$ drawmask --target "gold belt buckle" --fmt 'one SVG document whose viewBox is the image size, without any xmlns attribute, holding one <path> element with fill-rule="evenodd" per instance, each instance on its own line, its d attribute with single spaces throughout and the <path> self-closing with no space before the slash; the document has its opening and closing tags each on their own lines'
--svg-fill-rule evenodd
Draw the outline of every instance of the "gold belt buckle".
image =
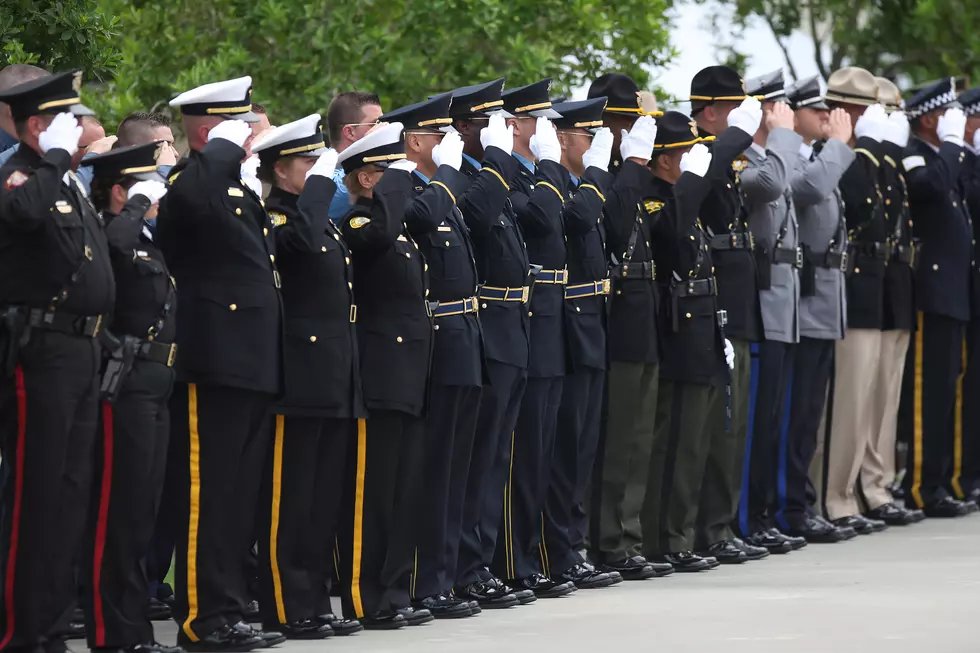
<svg viewBox="0 0 980 653">
<path fill-rule="evenodd" d="M 602 287 L 602 293 L 608 295 L 611 291 L 611 279 L 605 279 L 601 281 Z"/>
<path fill-rule="evenodd" d="M 356 322 L 357 312 L 357 305 L 352 303 L 350 307 L 349 318 L 349 322 L 352 324 Z"/>
<path fill-rule="evenodd" d="M 522 289 L 521 303 L 527 303 L 529 299 L 529 286 L 523 286 Z"/>
<path fill-rule="evenodd" d="M 177 349 L 176 343 L 172 343 L 170 346 L 167 362 L 167 367 L 172 367 L 174 363 Z"/>
</svg>

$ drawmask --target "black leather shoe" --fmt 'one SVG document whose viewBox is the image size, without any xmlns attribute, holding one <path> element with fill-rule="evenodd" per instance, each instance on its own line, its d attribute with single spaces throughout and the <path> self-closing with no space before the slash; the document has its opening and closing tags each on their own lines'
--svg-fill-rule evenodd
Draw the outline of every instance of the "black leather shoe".
<svg viewBox="0 0 980 653">
<path fill-rule="evenodd" d="M 257 600 L 251 600 L 246 606 L 243 615 L 244 621 L 251 623 L 257 623 L 261 621 L 259 604 Z"/>
<path fill-rule="evenodd" d="M 920 509 L 906 507 L 906 510 L 912 515 L 913 519 L 913 523 L 918 523 L 924 521 L 926 518 L 924 511 Z"/>
<path fill-rule="evenodd" d="M 86 628 L 84 620 L 77 620 L 73 619 L 58 633 L 58 637 L 68 640 L 85 639 L 86 635 Z"/>
<path fill-rule="evenodd" d="M 397 613 L 404 618 L 408 626 L 416 626 L 431 622 L 435 618 L 428 609 L 417 609 L 413 607 L 405 607 L 397 610 Z"/>
<path fill-rule="evenodd" d="M 413 601 L 413 606 L 417 609 L 427 609 L 435 619 L 446 619 L 463 618 L 471 616 L 472 612 L 467 601 L 465 601 L 443 595 L 436 595 Z"/>
<path fill-rule="evenodd" d="M 706 552 L 697 554 L 703 557 L 710 557 L 716 559 L 719 564 L 740 564 L 745 562 L 749 559 L 745 552 L 740 549 L 731 541 L 721 541 L 711 545 Z"/>
<path fill-rule="evenodd" d="M 263 631 L 268 632 L 280 632 L 287 640 L 314 640 L 325 639 L 334 636 L 335 633 L 331 627 L 315 619 L 308 619 L 281 624 L 263 624 Z"/>
<path fill-rule="evenodd" d="M 94 653 L 184 653 L 183 649 L 179 647 L 166 646 L 155 641 L 149 643 L 117 648 L 107 648 L 99 647 L 91 649 Z"/>
<path fill-rule="evenodd" d="M 612 585 L 615 581 L 612 576 L 608 573 L 598 571 L 588 563 L 584 562 L 567 569 L 560 574 L 560 579 L 564 581 L 571 582 L 577 587 L 581 589 L 585 589 L 606 587 Z"/>
<path fill-rule="evenodd" d="M 640 556 L 635 556 L 630 558 L 609 562 L 598 566 L 598 570 L 605 573 L 614 572 L 618 572 L 624 580 L 630 581 L 637 580 L 644 580 L 658 576 L 656 569 L 644 558 Z"/>
<path fill-rule="evenodd" d="M 624 580 L 622 576 L 619 572 L 615 571 L 603 572 L 608 573 L 612 582 L 611 581 L 610 585 L 620 584 Z M 673 570 L 671 567 L 671 573 Z M 586 563 L 591 564 L 592 563 Z"/>
<path fill-rule="evenodd" d="M 772 535 L 769 531 L 759 531 L 744 538 L 744 541 L 751 546 L 763 548 L 773 554 L 785 554 L 792 551 L 792 547 L 786 539 Z"/>
<path fill-rule="evenodd" d="M 347 636 L 364 630 L 363 626 L 357 619 L 347 619 L 341 618 L 332 613 L 316 616 L 316 620 L 331 627 L 337 636 Z"/>
<path fill-rule="evenodd" d="M 838 528 L 834 525 L 830 523 L 812 516 L 808 516 L 805 520 L 803 524 L 796 528 L 788 529 L 787 534 L 791 536 L 802 537 L 809 543 L 836 543 L 845 540 L 845 534 Z"/>
<path fill-rule="evenodd" d="M 166 583 L 160 583 L 157 587 L 155 599 L 156 598 L 169 606 L 173 607 L 175 600 L 175 595 L 171 586 Z"/>
<path fill-rule="evenodd" d="M 860 535 L 867 535 L 874 532 L 874 527 L 872 523 L 855 515 L 835 519 L 831 522 L 839 528 L 850 528 Z"/>
<path fill-rule="evenodd" d="M 806 538 L 791 536 L 787 535 L 776 528 L 770 528 L 767 532 L 778 538 L 782 538 L 790 544 L 792 550 L 799 550 L 807 546 Z"/>
<path fill-rule="evenodd" d="M 251 651 L 265 646 L 262 638 L 249 628 L 247 632 L 229 625 L 224 625 L 206 636 L 202 637 L 197 641 L 191 641 L 182 629 L 178 631 L 177 640 L 177 645 L 189 653 L 230 653 Z"/>
<path fill-rule="evenodd" d="M 540 598 L 557 598 L 572 593 L 576 588 L 574 584 L 566 581 L 559 583 L 541 574 L 534 574 L 525 578 L 513 582 L 513 585 L 521 589 L 525 589 L 533 591 L 536 596 Z"/>
<path fill-rule="evenodd" d="M 501 609 L 515 606 L 519 604 L 518 598 L 513 594 L 504 591 L 501 587 L 480 581 L 454 590 L 454 594 L 458 598 L 469 601 L 476 601 L 480 607 L 485 607 L 489 609 Z"/>
<path fill-rule="evenodd" d="M 766 558 L 770 555 L 769 551 L 763 547 L 751 545 L 739 538 L 734 538 L 729 542 L 734 546 L 746 554 L 748 560 L 758 560 Z"/>
<path fill-rule="evenodd" d="M 364 630 L 390 630 L 399 629 L 406 626 L 407 622 L 403 616 L 393 611 L 380 611 L 372 615 L 368 616 L 360 620 Z"/>
<path fill-rule="evenodd" d="M 232 626 L 233 629 L 243 633 L 251 632 L 262 640 L 262 644 L 261 648 L 268 648 L 276 646 L 285 642 L 287 637 L 277 630 L 262 630 L 256 629 L 243 620 Z"/>
<path fill-rule="evenodd" d="M 513 594 L 518 600 L 518 605 L 526 605 L 535 602 L 537 598 L 536 594 L 531 589 L 519 589 L 506 584 L 505 582 L 496 576 L 485 582 L 506 594 Z"/>
<path fill-rule="evenodd" d="M 466 604 L 470 607 L 471 613 L 474 616 L 482 613 L 482 608 L 477 600 L 469 600 Z"/>
<path fill-rule="evenodd" d="M 871 526 L 873 532 L 880 532 L 885 530 L 889 527 L 884 521 L 870 518 L 861 514 L 855 515 L 855 517 L 859 520 Z"/>
<path fill-rule="evenodd" d="M 670 564 L 679 573 L 685 573 L 702 571 L 710 568 L 710 562 L 704 558 L 689 551 L 673 553 L 665 554 L 656 559 L 656 561 Z"/>
<path fill-rule="evenodd" d="M 718 559 L 712 556 L 701 556 L 708 564 L 708 570 L 716 569 L 722 565 L 718 560 Z"/>
<path fill-rule="evenodd" d="M 926 517 L 933 518 L 948 518 L 959 517 L 967 514 L 968 510 L 965 503 L 961 502 L 950 497 L 946 497 L 926 505 L 923 510 Z"/>
<path fill-rule="evenodd" d="M 891 526 L 905 526 L 914 523 L 915 519 L 911 511 L 909 511 L 895 503 L 891 502 L 870 510 L 864 515 L 870 519 L 880 521 Z"/>
<path fill-rule="evenodd" d="M 169 605 L 154 597 L 149 597 L 146 616 L 152 621 L 167 621 L 173 616 Z"/>
</svg>

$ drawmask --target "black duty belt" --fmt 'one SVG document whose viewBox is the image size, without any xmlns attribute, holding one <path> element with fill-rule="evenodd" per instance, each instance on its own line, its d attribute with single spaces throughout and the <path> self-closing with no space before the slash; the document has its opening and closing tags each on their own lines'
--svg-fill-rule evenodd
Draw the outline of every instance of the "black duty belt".
<svg viewBox="0 0 980 653">
<path fill-rule="evenodd" d="M 611 273 L 614 278 L 627 279 L 637 279 L 656 280 L 656 267 L 655 263 L 651 261 L 636 263 L 624 263 L 612 268 Z"/>
<path fill-rule="evenodd" d="M 751 233 L 746 234 L 740 233 L 730 233 L 711 236 L 709 241 L 712 250 L 752 250 L 754 247 L 754 239 Z"/>
<path fill-rule="evenodd" d="M 542 269 L 537 274 L 534 280 L 535 283 L 544 284 L 552 284 L 567 285 L 567 270 L 552 270 Z"/>
<path fill-rule="evenodd" d="M 103 315 L 89 316 L 78 315 L 61 310 L 49 311 L 42 309 L 30 309 L 28 317 L 28 325 L 32 328 L 43 330 L 59 332 L 64 334 L 89 338 L 97 337 L 102 327 Z"/>
<path fill-rule="evenodd" d="M 173 366 L 177 350 L 176 343 L 169 344 L 145 340 L 140 340 L 135 351 L 135 357 L 138 359 L 163 364 L 169 367 Z"/>
<path fill-rule="evenodd" d="M 781 248 L 774 248 L 772 255 L 772 261 L 776 264 L 789 264 L 797 268 L 802 268 L 803 264 L 803 250 L 798 247 L 793 249 Z"/>
<path fill-rule="evenodd" d="M 892 258 L 893 244 L 885 242 L 852 242 L 849 246 L 854 253 L 859 254 L 882 261 L 888 261 Z"/>
<path fill-rule="evenodd" d="M 829 251 L 820 253 L 807 250 L 805 254 L 806 261 L 813 266 L 829 269 L 838 269 L 846 272 L 848 256 L 846 252 L 833 252 Z"/>
<path fill-rule="evenodd" d="M 611 290 L 611 280 L 605 279 L 603 280 L 566 286 L 565 291 L 565 299 L 572 299 L 591 296 L 602 295 L 608 295 Z"/>
<path fill-rule="evenodd" d="M 708 296 L 717 294 L 717 289 L 714 277 L 705 279 L 691 280 L 684 282 L 677 282 L 670 287 L 672 292 L 677 298 Z"/>
<path fill-rule="evenodd" d="M 478 295 L 480 299 L 485 300 L 527 303 L 529 296 L 529 286 L 525 286 L 513 288 L 492 287 L 482 286 L 479 291 Z"/>
<path fill-rule="evenodd" d="M 915 267 L 917 249 L 915 246 L 895 245 L 893 248 L 893 257 L 901 263 L 905 264 L 911 267 Z"/>
<path fill-rule="evenodd" d="M 430 311 L 432 316 L 436 318 L 463 314 L 468 313 L 477 313 L 479 309 L 478 300 L 475 296 L 461 300 L 445 302 L 429 302 Z"/>
</svg>

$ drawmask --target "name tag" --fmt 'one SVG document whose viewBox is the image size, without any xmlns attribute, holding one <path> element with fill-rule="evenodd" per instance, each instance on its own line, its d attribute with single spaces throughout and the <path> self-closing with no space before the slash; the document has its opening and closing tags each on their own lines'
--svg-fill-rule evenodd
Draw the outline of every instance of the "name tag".
<svg viewBox="0 0 980 653">
<path fill-rule="evenodd" d="M 63 200 L 59 200 L 55 202 L 55 207 L 60 213 L 67 214 L 72 212 L 72 208 L 70 204 Z"/>
<path fill-rule="evenodd" d="M 408 240 L 404 235 L 400 235 L 397 237 L 397 241 L 402 242 L 408 242 Z"/>
<path fill-rule="evenodd" d="M 233 197 L 244 198 L 244 193 L 242 189 L 231 187 L 229 187 L 227 191 L 228 195 Z"/>
<path fill-rule="evenodd" d="M 441 232 L 451 232 L 452 228 L 448 225 L 444 226 L 440 225 L 439 227 L 438 225 L 438 231 Z"/>
<path fill-rule="evenodd" d="M 925 165 L 925 161 L 923 156 L 919 155 L 915 155 L 913 156 L 905 157 L 902 161 L 903 166 L 906 171 L 910 171 L 914 169 Z"/>
</svg>

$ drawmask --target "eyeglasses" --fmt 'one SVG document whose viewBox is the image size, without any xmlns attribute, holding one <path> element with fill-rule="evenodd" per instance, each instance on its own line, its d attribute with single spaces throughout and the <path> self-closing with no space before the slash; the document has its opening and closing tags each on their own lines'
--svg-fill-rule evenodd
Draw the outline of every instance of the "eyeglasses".
<svg viewBox="0 0 980 653">
<path fill-rule="evenodd" d="M 380 119 L 371 122 L 361 123 L 344 123 L 343 127 L 344 126 L 374 126 L 380 123 Z"/>
<path fill-rule="evenodd" d="M 410 131 L 405 131 L 404 134 L 409 135 L 431 136 L 438 137 L 440 140 L 447 135 L 443 132 L 430 131 L 422 130 L 412 130 Z"/>
<path fill-rule="evenodd" d="M 590 140 L 590 141 L 594 139 L 595 134 L 590 132 L 584 132 L 572 130 L 556 130 L 560 133 L 565 134 L 572 136 L 584 137 Z"/>
</svg>

